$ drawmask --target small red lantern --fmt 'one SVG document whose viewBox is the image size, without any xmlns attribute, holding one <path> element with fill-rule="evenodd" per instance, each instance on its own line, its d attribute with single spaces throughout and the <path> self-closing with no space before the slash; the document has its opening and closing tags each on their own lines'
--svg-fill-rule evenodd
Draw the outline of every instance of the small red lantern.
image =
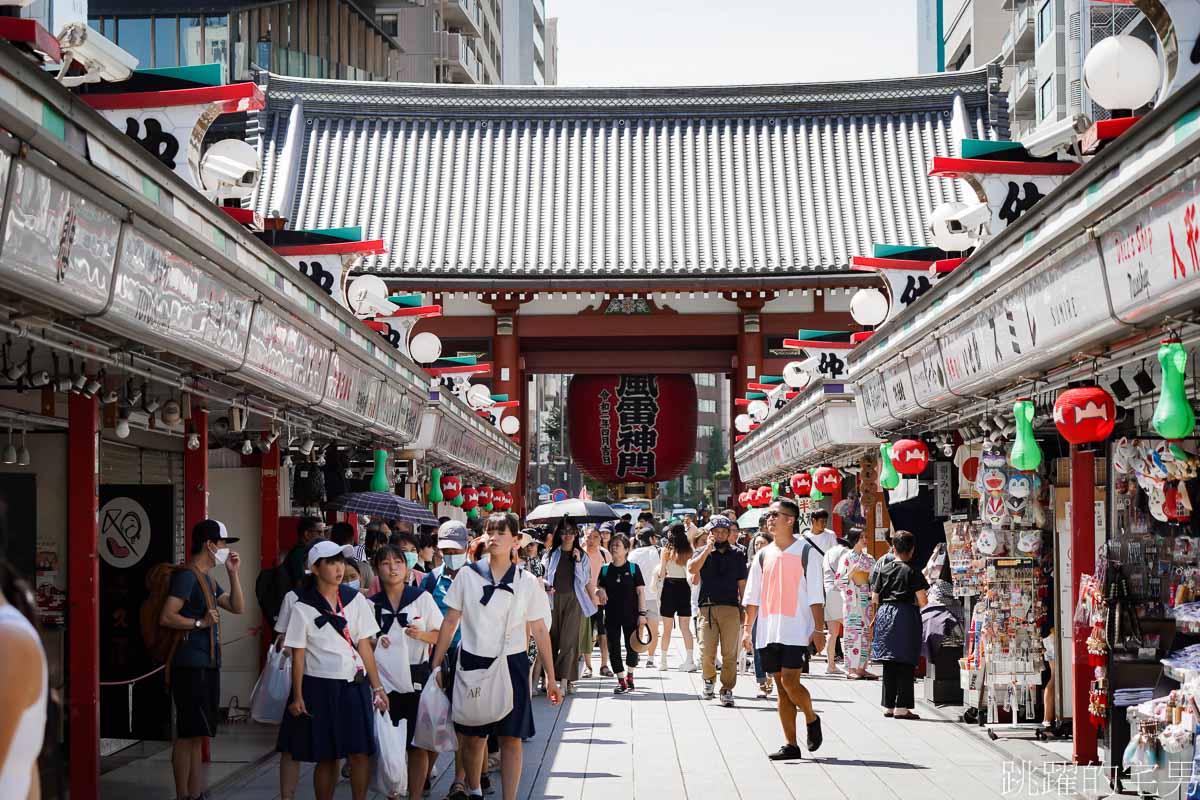
<svg viewBox="0 0 1200 800">
<path fill-rule="evenodd" d="M 461 491 L 463 498 L 463 502 L 461 507 L 464 512 L 468 512 L 477 507 L 479 500 L 478 490 L 473 486 L 464 486 Z"/>
<path fill-rule="evenodd" d="M 817 489 L 821 492 L 827 494 L 831 494 L 835 493 L 840 489 L 842 481 L 842 477 L 837 469 L 830 466 L 822 466 L 815 471 L 814 480 Z"/>
<path fill-rule="evenodd" d="M 893 445 L 891 451 L 892 464 L 900 474 L 910 476 L 917 475 L 924 471 L 929 461 L 929 452 L 927 447 L 922 441 L 910 439 L 902 439 Z"/>
<path fill-rule="evenodd" d="M 790 484 L 793 494 L 797 497 L 809 497 L 812 487 L 812 477 L 810 473 L 806 472 L 801 472 L 793 475 L 790 480 Z"/>
<path fill-rule="evenodd" d="M 753 506 L 752 499 L 752 493 L 749 491 L 742 491 L 738 496 L 738 503 L 740 508 L 749 508 Z"/>
<path fill-rule="evenodd" d="M 494 492 L 492 487 L 487 485 L 478 487 L 477 491 L 478 497 L 478 504 L 481 508 L 485 508 L 493 503 L 493 496 Z"/>
<path fill-rule="evenodd" d="M 512 495 L 508 492 L 504 490 L 495 490 L 493 493 L 493 505 L 496 510 L 506 511 L 512 507 L 513 502 Z"/>
<path fill-rule="evenodd" d="M 772 500 L 772 491 L 771 487 L 767 485 L 762 485 L 756 491 L 756 503 L 758 507 L 764 507 L 769 506 Z"/>
<path fill-rule="evenodd" d="M 445 502 L 450 502 L 460 495 L 461 487 L 461 479 L 456 476 L 444 475 L 441 480 L 441 487 Z"/>
<path fill-rule="evenodd" d="M 1100 386 L 1088 386 L 1069 389 L 1059 394 L 1054 407 L 1054 422 L 1061 436 L 1071 444 L 1082 444 L 1103 441 L 1112 434 L 1116 420 L 1116 406 L 1113 397 Z"/>
</svg>

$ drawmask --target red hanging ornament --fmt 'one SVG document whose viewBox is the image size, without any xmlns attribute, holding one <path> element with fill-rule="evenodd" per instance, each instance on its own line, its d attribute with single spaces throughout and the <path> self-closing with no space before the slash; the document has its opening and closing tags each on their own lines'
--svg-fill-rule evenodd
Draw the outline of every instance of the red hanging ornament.
<svg viewBox="0 0 1200 800">
<path fill-rule="evenodd" d="M 493 503 L 493 496 L 494 492 L 491 486 L 484 485 L 477 488 L 478 498 L 478 505 L 481 507 L 485 507 Z"/>
<path fill-rule="evenodd" d="M 816 488 L 821 492 L 827 494 L 832 494 L 837 492 L 841 488 L 842 478 L 840 473 L 837 469 L 830 466 L 822 466 L 815 471 L 814 480 Z"/>
<path fill-rule="evenodd" d="M 461 488 L 461 479 L 456 476 L 452 476 L 444 475 L 441 480 L 441 487 L 445 502 L 450 502 L 460 495 Z"/>
<path fill-rule="evenodd" d="M 927 446 L 921 440 L 903 439 L 894 444 L 891 449 L 891 460 L 896 471 L 903 475 L 910 476 L 919 475 L 926 467 L 929 461 L 929 452 Z"/>
<path fill-rule="evenodd" d="M 468 512 L 477 507 L 479 500 L 478 490 L 473 486 L 464 486 L 461 491 L 463 498 L 462 508 L 464 512 Z"/>
<path fill-rule="evenodd" d="M 790 480 L 790 484 L 793 494 L 797 497 L 809 497 L 812 487 L 812 475 L 807 472 L 801 472 L 793 475 Z"/>
<path fill-rule="evenodd" d="M 769 506 L 772 500 L 772 490 L 770 486 L 764 485 L 757 488 L 755 495 L 755 505 L 758 507 L 765 507 Z"/>
<path fill-rule="evenodd" d="M 1116 407 L 1114 398 L 1103 388 L 1096 385 L 1069 389 L 1059 394 L 1054 406 L 1054 422 L 1061 436 L 1071 444 L 1082 444 L 1103 441 L 1111 435 L 1116 422 Z"/>
</svg>

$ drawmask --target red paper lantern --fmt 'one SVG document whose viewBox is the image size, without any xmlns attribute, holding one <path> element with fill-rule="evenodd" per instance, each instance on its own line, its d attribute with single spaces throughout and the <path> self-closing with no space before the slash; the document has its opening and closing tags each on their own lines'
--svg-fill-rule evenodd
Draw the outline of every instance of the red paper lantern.
<svg viewBox="0 0 1200 800">
<path fill-rule="evenodd" d="M 505 511 L 512 505 L 507 492 L 497 489 L 493 491 L 492 501 L 494 510 L 499 511 Z"/>
<path fill-rule="evenodd" d="M 893 445 L 891 451 L 892 464 L 900 474 L 910 476 L 917 475 L 924 471 L 929 461 L 929 450 L 922 441 L 910 439 L 902 439 Z"/>
<path fill-rule="evenodd" d="M 768 507 L 772 501 L 772 488 L 767 485 L 762 485 L 756 491 L 756 505 L 759 507 Z"/>
<path fill-rule="evenodd" d="M 479 486 L 477 490 L 478 496 L 478 505 L 485 508 L 488 505 L 493 503 L 493 496 L 494 492 L 492 486 Z"/>
<path fill-rule="evenodd" d="M 738 496 L 738 505 L 742 508 L 749 508 L 752 506 L 750 492 L 746 491 L 742 491 Z"/>
<path fill-rule="evenodd" d="M 461 487 L 461 478 L 454 476 L 444 475 L 441 479 L 441 487 L 445 502 L 450 502 L 460 495 Z"/>
<path fill-rule="evenodd" d="M 1116 406 L 1113 397 L 1100 386 L 1088 386 L 1069 389 L 1059 394 L 1054 407 L 1054 422 L 1061 436 L 1071 444 L 1082 444 L 1103 441 L 1112 434 L 1116 419 Z"/>
<path fill-rule="evenodd" d="M 581 470 L 593 478 L 608 484 L 663 481 L 678 477 L 692 464 L 695 452 L 698 403 L 696 388 L 691 375 L 577 375 L 571 379 L 568 391 L 569 436 L 572 456 Z"/>
<path fill-rule="evenodd" d="M 477 507 L 479 499 L 478 490 L 473 486 L 464 486 L 461 491 L 463 498 L 463 502 L 461 507 L 464 512 L 468 512 Z"/>
<path fill-rule="evenodd" d="M 793 475 L 790 480 L 790 484 L 793 494 L 797 497 L 808 497 L 811 491 L 812 485 L 812 477 L 810 473 L 806 472 L 801 472 Z"/>
<path fill-rule="evenodd" d="M 822 466 L 815 471 L 814 480 L 817 489 L 821 492 L 827 494 L 832 494 L 837 492 L 841 488 L 842 478 L 840 473 L 837 469 L 830 466 Z"/>
<path fill-rule="evenodd" d="M 503 501 L 504 505 L 503 510 L 508 511 L 513 507 L 514 503 L 514 498 L 511 492 L 506 489 L 503 493 Z"/>
</svg>

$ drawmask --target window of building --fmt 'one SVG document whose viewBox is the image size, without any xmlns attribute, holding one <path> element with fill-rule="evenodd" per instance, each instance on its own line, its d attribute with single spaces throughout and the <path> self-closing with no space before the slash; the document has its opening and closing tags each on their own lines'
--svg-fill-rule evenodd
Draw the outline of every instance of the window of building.
<svg viewBox="0 0 1200 800">
<path fill-rule="evenodd" d="M 1054 0 L 1045 0 L 1039 8 L 1037 16 L 1036 35 L 1038 45 L 1042 44 L 1054 31 Z"/>
<path fill-rule="evenodd" d="M 151 47 L 152 40 L 151 33 L 151 19 L 147 17 L 125 18 L 117 20 L 117 35 L 116 40 L 119 47 L 137 58 L 139 67 L 148 67 L 153 65 L 153 55 Z"/>
<path fill-rule="evenodd" d="M 394 37 L 399 37 L 399 32 L 398 15 L 394 14 L 383 14 L 378 19 L 380 26 L 387 35 Z"/>
<path fill-rule="evenodd" d="M 702 439 L 711 437 L 714 433 L 714 426 L 708 425 L 697 425 L 697 437 Z"/>
<path fill-rule="evenodd" d="M 204 47 L 205 63 L 216 63 L 224 66 L 229 63 L 229 18 L 225 16 L 210 16 L 205 18 L 204 29 Z"/>
<path fill-rule="evenodd" d="M 1038 115 L 1039 121 L 1046 119 L 1055 108 L 1055 85 L 1054 87 L 1055 76 L 1051 75 L 1040 85 L 1038 97 L 1039 111 Z"/>
<path fill-rule="evenodd" d="M 204 52 L 201 17 L 179 17 L 180 64 L 188 66 L 206 63 Z"/>
<path fill-rule="evenodd" d="M 153 66 L 158 67 L 172 67 L 178 65 L 176 19 L 175 17 L 159 17 L 154 19 L 154 50 L 155 58 Z"/>
<path fill-rule="evenodd" d="M 696 384 L 703 387 L 711 387 L 716 385 L 716 375 L 711 373 L 703 373 L 695 376 Z"/>
<path fill-rule="evenodd" d="M 104 35 L 104 22 L 103 18 L 97 17 L 93 17 L 88 20 L 89 27 L 101 34 Z"/>
<path fill-rule="evenodd" d="M 699 411 L 703 413 L 716 413 L 716 400 L 711 400 L 701 399 L 699 402 Z"/>
</svg>

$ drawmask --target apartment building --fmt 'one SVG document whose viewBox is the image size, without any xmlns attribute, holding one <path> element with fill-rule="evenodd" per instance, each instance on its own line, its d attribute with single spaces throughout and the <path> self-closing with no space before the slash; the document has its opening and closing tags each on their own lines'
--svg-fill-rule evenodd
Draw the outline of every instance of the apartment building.
<svg viewBox="0 0 1200 800">
<path fill-rule="evenodd" d="M 551 82 L 546 80 L 547 24 L 545 0 L 503 0 L 503 63 L 502 76 L 504 84 L 545 85 Z"/>
</svg>

